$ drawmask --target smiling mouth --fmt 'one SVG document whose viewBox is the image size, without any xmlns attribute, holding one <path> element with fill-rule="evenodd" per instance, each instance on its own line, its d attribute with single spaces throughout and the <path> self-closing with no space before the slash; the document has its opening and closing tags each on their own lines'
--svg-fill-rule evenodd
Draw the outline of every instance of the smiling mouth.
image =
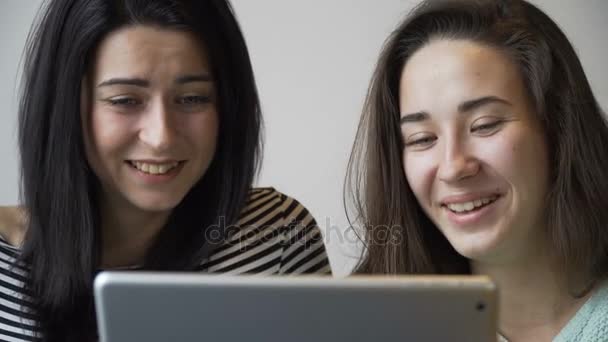
<svg viewBox="0 0 608 342">
<path fill-rule="evenodd" d="M 494 195 L 492 196 L 486 197 L 466 202 L 456 203 L 442 204 L 441 206 L 452 212 L 456 214 L 465 214 L 473 212 L 481 209 L 495 202 L 501 195 Z"/>
<path fill-rule="evenodd" d="M 186 161 L 177 161 L 165 163 L 155 163 L 143 162 L 131 160 L 127 160 L 126 163 L 133 168 L 141 172 L 151 175 L 164 175 L 169 173 L 173 170 L 182 165 Z"/>
</svg>

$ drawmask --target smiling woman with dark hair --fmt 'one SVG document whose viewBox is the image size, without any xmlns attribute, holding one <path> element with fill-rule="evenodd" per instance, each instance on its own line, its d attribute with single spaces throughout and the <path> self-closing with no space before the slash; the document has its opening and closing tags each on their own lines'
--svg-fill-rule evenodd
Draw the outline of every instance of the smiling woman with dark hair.
<svg viewBox="0 0 608 342">
<path fill-rule="evenodd" d="M 535 6 L 520 0 L 428 0 L 419 5 L 391 35 L 385 45 L 373 77 L 350 164 L 349 179 L 356 210 L 356 217 L 366 228 L 366 251 L 357 271 L 374 274 L 486 274 L 493 278 L 499 289 L 499 328 L 504 336 L 516 341 L 605 341 L 608 330 L 608 153 L 608 126 L 603 112 L 595 99 L 574 49 L 557 25 Z"/>
<path fill-rule="evenodd" d="M 28 38 L 19 116 L 19 143 L 22 171 L 22 207 L 0 209 L 0 340 L 88 341 L 97 339 L 91 286 L 96 272 L 105 269 L 178 270 L 187 271 L 272 274 L 329 273 L 329 265 L 319 230 L 312 216 L 296 201 L 270 188 L 251 189 L 261 155 L 261 113 L 247 47 L 227 0 L 191 1 L 179 0 L 53 0 L 46 3 L 38 23 Z"/>
</svg>

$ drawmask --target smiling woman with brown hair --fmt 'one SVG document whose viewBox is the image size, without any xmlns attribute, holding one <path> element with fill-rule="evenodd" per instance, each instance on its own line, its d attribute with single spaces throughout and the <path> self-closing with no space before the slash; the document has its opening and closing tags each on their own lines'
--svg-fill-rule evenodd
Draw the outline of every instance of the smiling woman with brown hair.
<svg viewBox="0 0 608 342">
<path fill-rule="evenodd" d="M 608 183 L 606 175 L 608 168 L 608 126 L 572 46 L 556 24 L 535 6 L 521 0 L 428 0 L 419 5 L 392 34 L 386 43 L 374 74 L 350 164 L 349 178 L 357 217 L 366 229 L 366 251 L 358 269 L 360 273 L 385 274 L 485 274 L 491 276 L 499 287 L 499 325 L 502 335 L 516 341 L 604 341 L 608 326 Z"/>
<path fill-rule="evenodd" d="M 329 265 L 319 230 L 314 219 L 301 204 L 271 188 L 251 189 L 261 155 L 261 118 L 259 101 L 246 45 L 229 3 L 225 0 L 194 1 L 184 0 L 53 0 L 46 3 L 38 23 L 28 39 L 19 117 L 19 143 L 22 171 L 22 207 L 0 209 L 0 340 L 88 341 L 97 339 L 91 286 L 96 272 L 105 269 L 174 270 L 207 272 L 275 274 L 330 273 Z"/>
</svg>

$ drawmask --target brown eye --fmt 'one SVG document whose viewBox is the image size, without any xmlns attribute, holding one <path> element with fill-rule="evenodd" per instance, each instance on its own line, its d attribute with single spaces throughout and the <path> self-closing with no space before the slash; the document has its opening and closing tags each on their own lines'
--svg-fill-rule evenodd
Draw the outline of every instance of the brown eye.
<svg viewBox="0 0 608 342">
<path fill-rule="evenodd" d="M 414 135 L 419 137 L 410 140 L 405 142 L 405 148 L 423 149 L 427 148 L 433 145 L 434 143 L 437 139 L 435 136 L 431 135 Z"/>
<path fill-rule="evenodd" d="M 107 101 L 110 105 L 115 106 L 120 106 L 127 107 L 139 105 L 140 103 L 139 101 L 133 98 L 126 97 L 122 97 L 120 98 L 116 98 L 108 99 Z"/>
<path fill-rule="evenodd" d="M 489 122 L 481 124 L 475 125 L 471 128 L 471 132 L 475 133 L 484 134 L 489 134 L 493 133 L 499 129 L 505 121 L 497 120 L 495 121 Z"/>
<path fill-rule="evenodd" d="M 206 96 L 185 96 L 178 98 L 176 102 L 179 104 L 184 105 L 196 105 L 205 104 L 210 102 L 210 97 Z"/>
</svg>

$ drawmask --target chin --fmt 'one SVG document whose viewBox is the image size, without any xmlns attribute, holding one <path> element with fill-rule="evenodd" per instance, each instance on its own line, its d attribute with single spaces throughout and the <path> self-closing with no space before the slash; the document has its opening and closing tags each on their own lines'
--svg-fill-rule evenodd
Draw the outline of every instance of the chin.
<svg viewBox="0 0 608 342">
<path fill-rule="evenodd" d="M 455 248 L 458 253 L 459 254 L 468 259 L 473 260 L 477 260 L 484 259 L 484 257 L 488 254 L 486 251 L 478 249 L 467 247 L 469 248 Z"/>
<path fill-rule="evenodd" d="M 464 228 L 452 226 L 446 224 L 441 231 L 453 248 L 461 255 L 469 259 L 476 260 L 482 260 L 492 256 L 496 253 L 502 243 L 504 236 L 504 229 L 499 225 L 493 223 L 491 224 L 481 225 L 474 227 Z"/>
<path fill-rule="evenodd" d="M 496 240 L 491 238 L 485 234 L 470 234 L 448 237 L 448 241 L 459 254 L 469 259 L 476 260 L 484 259 L 493 254 L 496 249 Z"/>
<path fill-rule="evenodd" d="M 452 243 L 452 245 L 459 254 L 473 261 L 480 261 L 493 259 L 493 257 L 497 251 L 496 244 L 492 241 L 461 241 L 458 243 Z"/>
<path fill-rule="evenodd" d="M 132 205 L 142 211 L 153 212 L 161 212 L 173 210 L 180 202 L 182 198 L 166 198 L 168 197 L 160 198 L 155 198 L 151 197 L 132 199 L 131 201 Z"/>
</svg>

